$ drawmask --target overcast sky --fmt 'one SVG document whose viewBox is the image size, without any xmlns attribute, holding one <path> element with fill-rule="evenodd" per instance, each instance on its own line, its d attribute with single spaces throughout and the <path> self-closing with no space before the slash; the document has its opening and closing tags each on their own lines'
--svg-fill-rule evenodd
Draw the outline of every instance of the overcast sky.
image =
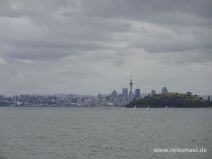
<svg viewBox="0 0 212 159">
<path fill-rule="evenodd" d="M 19 94 L 73 93 L 80 94 L 91 94 L 95 95 L 99 93 L 105 94 L 110 93 L 115 89 L 120 92 L 123 87 L 128 87 L 130 78 L 130 71 L 133 73 L 134 88 L 140 87 L 141 92 L 148 93 L 154 88 L 158 93 L 163 86 L 167 86 L 168 90 L 172 92 L 181 92 L 192 91 L 193 93 L 203 95 L 212 94 L 212 0 L 0 0 L 0 94 L 10 95 Z"/>
</svg>

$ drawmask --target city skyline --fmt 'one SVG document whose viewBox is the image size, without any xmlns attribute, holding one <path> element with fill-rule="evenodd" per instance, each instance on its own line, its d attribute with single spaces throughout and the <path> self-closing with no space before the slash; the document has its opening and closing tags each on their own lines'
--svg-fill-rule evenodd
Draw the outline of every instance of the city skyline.
<svg viewBox="0 0 212 159">
<path fill-rule="evenodd" d="M 121 92 L 122 88 L 128 86 L 131 70 L 133 73 L 134 88 L 139 86 L 143 92 L 149 92 L 154 88 L 158 93 L 164 85 L 172 92 L 185 92 L 190 91 L 200 95 L 208 95 L 212 94 L 212 86 L 211 82 L 212 76 L 212 7 L 211 1 L 207 0 L 187 0 L 189 1 L 161 0 L 157 2 L 150 0 L 100 0 L 65 0 L 61 1 L 53 0 L 38 0 L 34 1 L 22 0 L 0 0 L 0 94 L 8 95 L 23 94 L 52 94 L 65 93 L 88 94 L 95 95 L 98 93 L 106 94 L 115 88 Z"/>
</svg>

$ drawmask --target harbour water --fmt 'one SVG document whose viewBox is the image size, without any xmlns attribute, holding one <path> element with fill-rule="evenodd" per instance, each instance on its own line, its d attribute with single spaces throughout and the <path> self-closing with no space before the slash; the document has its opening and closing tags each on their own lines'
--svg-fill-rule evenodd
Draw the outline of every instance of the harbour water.
<svg viewBox="0 0 212 159">
<path fill-rule="evenodd" d="M 169 109 L 166 111 L 163 109 L 150 109 L 148 110 L 140 108 L 134 109 L 110 108 L 96 107 L 90 108 L 86 107 L 82 108 L 72 107 L 12 107 L 6 108 L 0 107 L 0 159 L 90 159 L 139 159 L 143 158 L 152 159 L 156 159 L 160 158 L 167 159 L 171 158 L 178 159 L 178 158 L 185 159 L 209 159 L 212 155 L 212 109 L 200 108 L 187 108 Z M 197 148 L 206 148 L 208 153 L 181 153 L 177 152 L 173 153 L 156 153 L 152 151 L 156 148 Z"/>
</svg>

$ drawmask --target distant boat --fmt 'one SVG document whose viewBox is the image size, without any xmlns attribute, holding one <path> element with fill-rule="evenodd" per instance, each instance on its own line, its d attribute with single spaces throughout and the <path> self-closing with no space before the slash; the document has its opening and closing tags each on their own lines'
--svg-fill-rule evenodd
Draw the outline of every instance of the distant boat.
<svg viewBox="0 0 212 159">
<path fill-rule="evenodd" d="M 135 109 L 138 107 L 135 105 L 134 108 Z"/>
<path fill-rule="evenodd" d="M 125 108 L 124 106 L 122 110 L 125 111 L 126 110 L 126 106 Z"/>
<path fill-rule="evenodd" d="M 149 104 L 146 109 L 148 112 L 149 110 Z"/>
<path fill-rule="evenodd" d="M 168 107 L 166 104 L 165 110 L 167 111 Z"/>
</svg>

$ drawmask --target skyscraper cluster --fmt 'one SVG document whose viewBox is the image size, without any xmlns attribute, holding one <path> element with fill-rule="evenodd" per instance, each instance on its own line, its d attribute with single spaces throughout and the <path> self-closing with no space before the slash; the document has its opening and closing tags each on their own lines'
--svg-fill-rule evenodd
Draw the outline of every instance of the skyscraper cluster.
<svg viewBox="0 0 212 159">
<path fill-rule="evenodd" d="M 141 94 L 141 89 L 137 88 L 133 91 L 133 84 L 132 72 L 131 75 L 128 88 L 126 87 L 122 88 L 122 92 L 118 93 L 115 89 L 110 93 L 112 94 L 106 95 L 99 94 L 96 96 L 91 96 L 73 95 L 69 94 L 65 95 L 54 95 L 50 96 L 46 95 L 16 95 L 12 97 L 8 97 L 0 96 L 0 106 L 52 106 L 58 106 L 56 105 L 65 106 L 120 106 L 125 105 L 132 101 L 133 100 L 141 98 L 147 95 L 146 94 L 142 93 Z M 168 93 L 168 89 L 164 86 L 161 91 L 161 95 L 162 94 Z M 154 97 L 156 94 L 156 90 L 152 90 L 150 94 L 147 94 Z"/>
<path fill-rule="evenodd" d="M 134 93 L 133 90 L 133 85 L 132 72 L 131 75 L 129 85 L 129 89 L 126 87 L 122 88 L 122 92 L 119 94 L 118 95 L 117 91 L 113 90 L 109 98 L 110 103 L 112 103 L 114 105 L 125 105 L 129 103 L 131 101 L 135 99 L 137 99 L 141 98 L 141 92 L 139 88 L 135 89 Z"/>
</svg>

